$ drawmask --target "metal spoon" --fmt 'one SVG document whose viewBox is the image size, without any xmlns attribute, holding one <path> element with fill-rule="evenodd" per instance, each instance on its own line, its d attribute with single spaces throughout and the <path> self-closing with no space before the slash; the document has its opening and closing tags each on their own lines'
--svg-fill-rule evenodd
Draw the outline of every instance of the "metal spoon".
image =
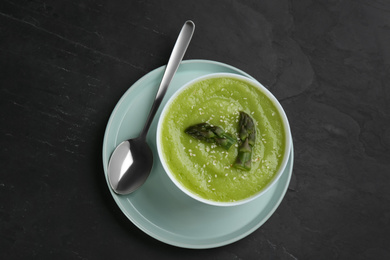
<svg viewBox="0 0 390 260">
<path fill-rule="evenodd" d="M 147 179 L 151 171 L 153 163 L 153 153 L 146 141 L 146 136 L 152 121 L 159 107 L 168 87 L 182 60 L 193 34 L 195 27 L 194 23 L 191 21 L 187 21 L 182 28 L 171 54 L 168 62 L 154 102 L 144 127 L 140 134 L 137 138 L 124 141 L 117 146 L 111 156 L 108 167 L 108 179 L 111 186 L 115 193 L 120 194 L 128 194 L 133 192 L 139 188 Z"/>
</svg>

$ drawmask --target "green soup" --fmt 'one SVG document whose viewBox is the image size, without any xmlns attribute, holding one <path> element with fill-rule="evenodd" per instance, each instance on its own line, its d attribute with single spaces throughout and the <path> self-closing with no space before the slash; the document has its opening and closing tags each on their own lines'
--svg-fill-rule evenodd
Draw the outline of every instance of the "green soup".
<svg viewBox="0 0 390 260">
<path fill-rule="evenodd" d="M 177 181 L 193 193 L 205 199 L 220 202 L 232 202 L 248 198 L 261 191 L 272 179 L 281 165 L 285 148 L 285 134 L 281 117 L 274 104 L 258 88 L 238 79 L 226 77 L 212 78 L 195 83 L 180 93 L 173 101 L 167 109 L 162 122 L 160 136 L 161 150 L 167 165 Z M 237 154 L 237 144 L 232 146 L 228 151 L 214 144 L 205 143 L 189 136 L 183 131 L 189 126 L 204 122 L 221 127 L 226 131 L 238 137 L 239 110 L 251 116 L 256 126 L 256 140 L 252 154 L 252 166 L 250 171 L 240 170 L 233 167 Z"/>
</svg>

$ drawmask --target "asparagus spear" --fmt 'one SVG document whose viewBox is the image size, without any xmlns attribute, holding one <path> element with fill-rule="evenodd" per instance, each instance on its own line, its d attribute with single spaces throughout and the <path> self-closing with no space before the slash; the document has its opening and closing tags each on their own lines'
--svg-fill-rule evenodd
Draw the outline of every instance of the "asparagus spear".
<svg viewBox="0 0 390 260">
<path fill-rule="evenodd" d="M 238 151 L 238 155 L 236 161 L 234 165 L 236 168 L 249 171 L 251 167 L 252 148 L 255 143 L 256 131 L 253 120 L 249 115 L 244 112 L 240 111 L 239 131 L 240 145 Z"/>
<path fill-rule="evenodd" d="M 236 142 L 235 138 L 233 138 L 230 134 L 225 132 L 222 128 L 217 126 L 213 126 L 207 123 L 202 123 L 188 127 L 184 132 L 188 134 L 196 139 L 210 143 L 215 143 L 220 146 L 227 150 Z"/>
</svg>

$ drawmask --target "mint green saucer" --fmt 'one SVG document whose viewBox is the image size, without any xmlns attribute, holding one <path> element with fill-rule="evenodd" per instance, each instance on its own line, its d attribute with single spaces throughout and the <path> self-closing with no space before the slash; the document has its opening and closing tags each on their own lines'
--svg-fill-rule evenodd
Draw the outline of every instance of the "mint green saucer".
<svg viewBox="0 0 390 260">
<path fill-rule="evenodd" d="M 170 245 L 187 248 L 210 248 L 222 246 L 236 241 L 250 234 L 264 224 L 277 208 L 285 195 L 291 177 L 294 157 L 292 148 L 286 169 L 276 184 L 269 189 L 264 195 L 244 205 L 229 207 L 221 207 L 206 205 L 191 198 L 178 189 L 172 182 L 164 171 L 157 154 L 156 141 L 156 131 L 158 119 L 164 105 L 172 94 L 188 81 L 207 74 L 222 72 L 234 73 L 252 78 L 244 72 L 231 66 L 218 62 L 203 60 L 187 60 L 182 62 L 151 125 L 147 138 L 148 142 L 154 152 L 154 163 L 152 171 L 146 183 L 134 193 L 123 196 L 115 194 L 111 189 L 107 177 L 107 167 L 110 155 L 118 144 L 124 140 L 137 137 L 142 129 L 153 101 L 164 71 L 164 67 L 157 68 L 140 79 L 125 93 L 116 106 L 110 117 L 105 133 L 103 145 L 103 163 L 106 180 L 112 195 L 118 206 L 133 224 L 152 237 Z"/>
</svg>

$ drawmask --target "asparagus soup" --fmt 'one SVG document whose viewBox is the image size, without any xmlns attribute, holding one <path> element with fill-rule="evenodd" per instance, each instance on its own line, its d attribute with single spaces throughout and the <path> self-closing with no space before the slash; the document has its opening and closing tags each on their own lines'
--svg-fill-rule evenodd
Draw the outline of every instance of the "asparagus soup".
<svg viewBox="0 0 390 260">
<path fill-rule="evenodd" d="M 165 166 L 177 181 L 191 193 L 206 200 L 218 202 L 234 202 L 249 198 L 257 194 L 265 188 L 275 176 L 281 166 L 283 159 L 286 155 L 287 134 L 286 125 L 273 101 L 258 88 L 247 81 L 236 77 L 223 76 L 207 78 L 197 82 L 179 92 L 165 108 L 159 123 L 158 138 L 161 159 L 165 162 Z"/>
</svg>

